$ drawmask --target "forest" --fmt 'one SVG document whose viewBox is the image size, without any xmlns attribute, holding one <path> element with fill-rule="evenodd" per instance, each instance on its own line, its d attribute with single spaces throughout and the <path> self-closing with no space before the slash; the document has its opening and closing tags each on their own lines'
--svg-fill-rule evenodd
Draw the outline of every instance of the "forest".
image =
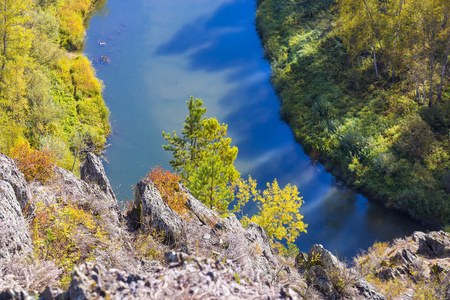
<svg viewBox="0 0 450 300">
<path fill-rule="evenodd" d="M 85 27 L 92 12 L 106 1 L 92 0 L 73 1 L 61 0 L 2 0 L 0 14 L 0 151 L 17 158 L 21 156 L 36 157 L 41 150 L 50 155 L 52 160 L 59 165 L 70 170 L 78 170 L 75 166 L 79 165 L 78 156 L 87 150 L 99 153 L 103 148 L 110 131 L 108 120 L 109 112 L 102 98 L 102 82 L 98 80 L 89 60 L 81 55 L 85 34 Z"/>
<path fill-rule="evenodd" d="M 314 161 L 319 161 L 338 178 L 371 198 L 381 200 L 388 207 L 406 212 L 415 219 L 446 226 L 450 221 L 450 165 L 449 161 L 450 137 L 450 96 L 448 70 L 448 58 L 450 47 L 449 1 L 431 0 L 394 1 L 372 0 L 263 0 L 257 2 L 257 29 L 263 43 L 265 54 L 272 67 L 272 83 L 278 94 L 282 105 L 281 116 L 291 127 L 297 140 Z"/>
</svg>

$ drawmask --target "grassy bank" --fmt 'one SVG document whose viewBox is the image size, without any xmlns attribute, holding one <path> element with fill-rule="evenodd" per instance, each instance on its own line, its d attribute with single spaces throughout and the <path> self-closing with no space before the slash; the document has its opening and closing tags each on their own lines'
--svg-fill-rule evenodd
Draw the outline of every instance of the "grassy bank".
<svg viewBox="0 0 450 300">
<path fill-rule="evenodd" d="M 362 52 L 352 56 L 335 26 L 340 11 L 333 9 L 336 3 L 330 0 L 315 1 L 311 0 L 263 0 L 258 2 L 256 22 L 258 32 L 262 40 L 266 56 L 273 68 L 272 82 L 281 100 L 281 116 L 291 126 L 296 138 L 313 160 L 321 161 L 334 175 L 365 194 L 383 201 L 387 206 L 407 212 L 414 218 L 444 225 L 450 222 L 450 165 L 449 161 L 450 93 L 446 76 L 440 104 L 422 106 L 416 99 L 415 90 L 400 72 L 398 80 L 392 81 L 390 75 L 382 72 L 377 79 L 373 69 L 374 62 L 370 52 Z"/>
<path fill-rule="evenodd" d="M 14 148 L 27 143 L 34 149 L 49 149 L 59 165 L 71 170 L 76 158 L 83 150 L 88 148 L 95 152 L 100 152 L 110 131 L 108 120 L 109 112 L 102 98 L 102 83 L 97 78 L 89 60 L 81 55 L 87 21 L 92 12 L 105 1 L 93 0 L 42 0 L 38 1 L 22 0 L 5 0 L 5 9 L 0 12 L 1 19 L 6 21 L 0 27 L 1 40 L 0 47 L 0 58 L 3 65 L 0 68 L 0 151 L 8 153 Z"/>
</svg>

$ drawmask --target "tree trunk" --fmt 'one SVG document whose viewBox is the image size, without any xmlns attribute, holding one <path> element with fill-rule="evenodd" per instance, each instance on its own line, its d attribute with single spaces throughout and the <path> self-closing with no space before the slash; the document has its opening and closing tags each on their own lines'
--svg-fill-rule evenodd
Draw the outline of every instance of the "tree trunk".
<svg viewBox="0 0 450 300">
<path fill-rule="evenodd" d="M 6 58 L 7 38 L 7 11 L 8 7 L 7 4 L 7 0 L 4 0 L 4 18 L 3 23 L 4 21 L 3 27 L 4 25 L 4 30 L 2 39 L 3 45 L 3 49 L 2 53 L 3 57 L 3 61 L 0 73 L 0 96 L 3 89 L 2 86 L 4 80 L 3 77 L 4 71 L 6 64 Z"/>
<path fill-rule="evenodd" d="M 430 54 L 430 66 L 429 83 L 429 104 L 430 108 L 432 106 L 433 88 L 433 84 L 434 66 L 434 50 L 432 50 Z"/>
<path fill-rule="evenodd" d="M 376 47 L 372 46 L 373 54 L 374 62 L 374 66 L 376 74 L 376 78 L 377 80 L 379 79 L 379 75 L 378 71 L 377 62 L 375 48 Z"/>
<path fill-rule="evenodd" d="M 446 72 L 450 47 L 450 34 L 449 37 L 447 40 L 447 45 L 445 57 L 444 62 L 442 69 L 441 77 L 438 91 L 437 98 L 437 103 L 440 103 L 441 101 L 441 97 L 443 88 L 443 84 Z"/>
<path fill-rule="evenodd" d="M 396 36 L 394 44 L 393 54 L 391 58 L 392 66 L 392 82 L 396 81 L 395 80 L 395 60 L 396 50 L 398 43 L 399 35 L 401 27 L 401 17 L 402 8 L 404 0 L 402 0 L 400 4 L 399 10 L 397 15 L 400 17 L 399 23 L 398 26 L 396 33 Z"/>
<path fill-rule="evenodd" d="M 419 85 L 419 81 L 417 77 L 415 77 L 416 83 L 416 90 L 417 102 L 420 107 L 420 92 Z"/>
<path fill-rule="evenodd" d="M 426 76 L 424 71 L 423 78 L 423 106 L 427 105 L 426 104 Z"/>
</svg>

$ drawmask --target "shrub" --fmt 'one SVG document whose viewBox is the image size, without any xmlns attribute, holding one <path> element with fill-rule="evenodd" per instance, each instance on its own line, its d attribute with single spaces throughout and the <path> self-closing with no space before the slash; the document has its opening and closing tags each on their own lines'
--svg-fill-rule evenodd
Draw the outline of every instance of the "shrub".
<svg viewBox="0 0 450 300">
<path fill-rule="evenodd" d="M 159 166 L 153 168 L 147 175 L 144 179 L 153 182 L 153 183 L 159 191 L 164 202 L 170 206 L 174 211 L 181 215 L 185 214 L 187 212 L 186 201 L 186 195 L 179 190 L 179 184 L 181 179 L 178 175 L 166 170 Z"/>
<path fill-rule="evenodd" d="M 53 260 L 57 265 L 63 269 L 61 284 L 64 287 L 68 285 L 70 281 L 70 274 L 74 266 L 92 258 L 93 252 L 100 244 L 108 243 L 107 234 L 102 227 L 102 218 L 94 216 L 91 212 L 87 212 L 71 203 L 46 205 L 42 203 L 37 203 L 35 212 L 36 216 L 32 223 L 32 236 L 35 253 L 40 260 Z"/>
<path fill-rule="evenodd" d="M 441 106 L 437 105 L 429 107 L 423 107 L 420 111 L 420 115 L 423 120 L 431 127 L 433 131 L 441 133 L 445 132 L 445 130 L 448 124 L 446 122 Z"/>
<path fill-rule="evenodd" d="M 407 157 L 412 158 L 417 160 L 421 160 L 427 155 L 431 148 L 434 137 L 433 133 L 430 128 L 428 124 L 423 121 L 420 117 L 415 116 L 403 124 L 403 128 L 400 136 L 397 140 L 394 145 L 396 150 Z"/>
<path fill-rule="evenodd" d="M 19 144 L 14 147 L 10 150 L 10 156 L 15 160 L 18 167 L 22 172 L 25 176 L 28 181 L 35 180 L 40 181 L 44 183 L 50 179 L 53 174 L 54 169 L 55 165 L 55 159 L 52 152 L 48 150 L 36 150 L 31 148 L 27 142 L 19 142 Z"/>
</svg>

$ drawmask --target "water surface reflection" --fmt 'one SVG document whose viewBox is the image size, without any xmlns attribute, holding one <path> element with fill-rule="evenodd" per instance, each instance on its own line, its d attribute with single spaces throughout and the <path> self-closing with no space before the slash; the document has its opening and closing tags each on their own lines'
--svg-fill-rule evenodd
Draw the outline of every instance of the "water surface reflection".
<svg viewBox="0 0 450 300">
<path fill-rule="evenodd" d="M 308 234 L 303 234 L 298 241 L 299 247 L 306 252 L 313 243 L 321 243 L 340 256 L 353 256 L 359 248 L 367 248 L 376 240 L 387 240 L 410 233 L 421 226 L 405 217 L 387 210 L 338 184 L 319 164 L 312 165 L 300 146 L 294 142 L 291 130 L 279 120 L 277 99 L 269 82 L 270 68 L 264 58 L 254 26 L 254 0 L 139 0 L 131 1 L 109 0 L 107 6 L 110 13 L 106 16 L 92 18 L 85 55 L 94 59 L 106 54 L 111 60 L 111 64 L 96 64 L 97 74 L 104 81 L 105 87 L 104 95 L 111 112 L 114 133 L 110 139 L 111 144 L 107 152 L 109 163 L 105 168 L 120 199 L 132 198 L 132 186 L 152 167 L 159 164 L 168 169 L 169 154 L 164 152 L 161 145 L 165 143 L 161 136 L 162 131 L 180 130 L 187 112 L 185 102 L 192 95 L 203 99 L 208 109 L 208 115 L 217 117 L 219 121 L 229 124 L 229 134 L 239 149 L 237 168 L 243 175 L 250 174 L 260 182 L 261 187 L 277 178 L 281 186 L 288 183 L 297 184 L 305 201 L 302 211 L 308 224 Z M 106 40 L 106 46 L 100 46 L 97 40 Z M 255 207 L 247 207 L 246 212 L 252 213 Z"/>
</svg>

